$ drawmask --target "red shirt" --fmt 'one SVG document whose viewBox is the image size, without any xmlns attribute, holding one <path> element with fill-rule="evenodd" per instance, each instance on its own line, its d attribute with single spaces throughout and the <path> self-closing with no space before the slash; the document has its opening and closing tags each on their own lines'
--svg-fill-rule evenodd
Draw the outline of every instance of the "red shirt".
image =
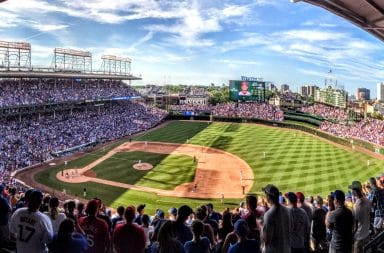
<svg viewBox="0 0 384 253">
<path fill-rule="evenodd" d="M 92 216 L 86 216 L 88 217 L 83 217 L 79 219 L 79 224 L 84 231 L 86 235 L 85 234 L 88 244 L 88 249 L 85 253 L 105 253 L 108 248 L 109 242 L 109 234 L 108 227 L 107 223 L 103 220 Z"/>
<path fill-rule="evenodd" d="M 113 235 L 113 242 L 115 246 L 117 253 L 143 253 L 146 245 L 146 237 L 143 228 L 135 224 L 118 224 L 115 229 Z"/>
</svg>

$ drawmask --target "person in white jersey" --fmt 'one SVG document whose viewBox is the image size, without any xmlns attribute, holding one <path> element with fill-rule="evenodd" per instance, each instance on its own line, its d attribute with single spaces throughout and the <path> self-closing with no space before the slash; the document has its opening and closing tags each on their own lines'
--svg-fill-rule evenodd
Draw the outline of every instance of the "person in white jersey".
<svg viewBox="0 0 384 253">
<path fill-rule="evenodd" d="M 47 248 L 47 244 L 52 240 L 53 236 L 53 230 L 51 222 L 49 218 L 45 215 L 39 211 L 39 209 L 43 199 L 43 195 L 39 190 L 35 190 L 31 193 L 29 202 L 27 207 L 18 209 L 12 216 L 10 222 L 10 231 L 12 235 L 16 240 L 17 253 L 44 253 L 48 252 Z"/>
</svg>

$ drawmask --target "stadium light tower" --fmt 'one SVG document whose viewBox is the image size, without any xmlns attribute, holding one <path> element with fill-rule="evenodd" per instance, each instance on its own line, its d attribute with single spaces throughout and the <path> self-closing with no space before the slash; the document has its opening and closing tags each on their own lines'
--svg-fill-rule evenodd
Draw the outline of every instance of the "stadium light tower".
<svg viewBox="0 0 384 253">
<path fill-rule="evenodd" d="M 11 70 L 27 70 L 31 69 L 31 47 L 30 43 L 22 42 L 12 42 L 0 41 L 0 69 Z"/>
<path fill-rule="evenodd" d="M 131 70 L 131 64 L 132 60 L 129 58 L 125 57 L 121 57 L 113 55 L 104 55 L 101 57 L 102 61 L 101 70 L 104 74 L 121 75 L 129 75 Z"/>
<path fill-rule="evenodd" d="M 55 47 L 54 52 L 53 64 L 55 71 L 62 71 L 66 72 L 67 71 L 71 72 L 75 71 L 86 72 L 92 72 L 92 54 L 88 51 L 83 51 L 70 49 L 56 48 Z"/>
</svg>

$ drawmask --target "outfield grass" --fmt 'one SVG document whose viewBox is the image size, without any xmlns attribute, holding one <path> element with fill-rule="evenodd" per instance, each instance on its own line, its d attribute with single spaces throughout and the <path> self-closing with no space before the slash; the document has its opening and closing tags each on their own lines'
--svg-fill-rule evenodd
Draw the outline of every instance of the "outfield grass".
<svg viewBox="0 0 384 253">
<path fill-rule="evenodd" d="M 133 184 L 167 190 L 171 190 L 181 184 L 193 181 L 197 164 L 193 162 L 193 158 L 185 155 L 172 155 L 152 153 L 135 151 L 136 152 L 120 152 L 91 169 L 96 173 L 98 178 L 110 180 L 129 184 Z M 149 171 L 142 171 L 134 169 L 133 166 L 139 161 L 152 164 L 155 167 Z"/>
<path fill-rule="evenodd" d="M 189 143 L 212 147 L 225 150 L 238 156 L 245 160 L 253 170 L 255 179 L 252 189 L 253 192 L 259 193 L 262 186 L 272 183 L 278 186 L 282 192 L 291 191 L 301 191 L 308 195 L 320 194 L 325 195 L 336 189 L 347 191 L 347 186 L 354 180 L 366 181 L 370 177 L 381 173 L 384 162 L 355 151 L 348 151 L 337 147 L 313 136 L 297 131 L 286 129 L 274 128 L 250 124 L 193 122 L 176 121 L 169 124 L 162 128 L 139 136 L 137 140 L 157 141 L 183 143 L 189 138 Z M 197 200 L 158 197 L 154 194 L 123 190 L 118 188 L 89 184 L 74 185 L 58 182 L 54 176 L 61 167 L 42 172 L 35 177 L 38 181 L 59 189 L 66 187 L 71 193 L 81 191 L 83 185 L 115 207 L 120 204 L 136 204 L 144 202 L 153 207 L 169 208 L 174 202 L 176 207 L 182 203 L 189 203 L 193 206 L 210 200 Z M 77 161 L 71 162 L 70 166 L 86 164 L 100 156 L 99 151 L 89 157 L 85 157 Z M 121 176 L 111 173 L 111 177 L 119 182 Z M 157 183 L 149 180 L 145 184 L 151 187 Z M 227 200 L 232 203 L 238 203 L 239 200 Z M 214 201 L 215 205 L 220 205 L 219 201 Z M 367 160 L 370 160 L 370 166 L 367 166 Z"/>
</svg>

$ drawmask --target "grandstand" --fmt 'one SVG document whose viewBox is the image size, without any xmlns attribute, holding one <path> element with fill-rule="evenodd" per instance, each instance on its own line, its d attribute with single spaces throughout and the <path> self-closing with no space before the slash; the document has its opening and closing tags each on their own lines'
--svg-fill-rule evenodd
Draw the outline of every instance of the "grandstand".
<svg viewBox="0 0 384 253">
<path fill-rule="evenodd" d="M 35 252 L 29 241 L 36 243 L 39 252 L 192 252 L 196 244 L 207 252 L 232 253 L 243 247 L 247 253 L 260 252 L 263 247 L 268 252 L 326 252 L 352 252 L 353 245 L 360 252 L 383 252 L 384 182 L 383 167 L 384 121 L 369 118 L 350 124 L 348 111 L 322 104 L 302 107 L 301 112 L 291 113 L 278 106 L 268 104 L 262 101 L 248 103 L 232 102 L 210 105 L 172 105 L 170 116 L 166 111 L 143 103 L 142 95 L 124 82 L 142 79 L 131 74 L 131 59 L 112 55 L 103 55 L 101 70 L 94 71 L 91 52 L 71 49 L 55 48 L 51 67 L 37 68 L 32 65 L 30 44 L 23 42 L 0 42 L 0 183 L 0 217 L 8 217 L 0 221 L 0 252 Z M 336 11 L 346 11 L 346 3 L 331 6 L 331 1 L 308 1 Z M 364 1 L 379 10 L 383 10 L 376 1 Z M 39 219 L 39 231 L 34 229 L 35 220 Z M 352 229 L 356 221 L 359 229 Z M 381 32 L 371 32 L 378 37 Z M 350 17 L 354 12 L 342 15 Z"/>
<path fill-rule="evenodd" d="M 154 108 L 150 108 L 140 103 L 140 94 L 129 85 L 125 84 L 123 80 L 131 81 L 142 79 L 131 75 L 130 70 L 131 59 L 112 56 L 103 56 L 102 71 L 92 71 L 92 53 L 75 50 L 58 48 L 54 49 L 54 68 L 35 68 L 31 63 L 31 47 L 29 43 L 19 42 L 1 42 L 0 44 L 0 55 L 2 64 L 0 66 L 0 93 L 1 139 L 0 143 L 1 155 L 0 169 L 2 174 L 22 168 L 33 166 L 49 160 L 56 156 L 69 154 L 106 141 L 110 141 L 148 129 L 159 123 L 164 118 L 165 113 Z"/>
</svg>

